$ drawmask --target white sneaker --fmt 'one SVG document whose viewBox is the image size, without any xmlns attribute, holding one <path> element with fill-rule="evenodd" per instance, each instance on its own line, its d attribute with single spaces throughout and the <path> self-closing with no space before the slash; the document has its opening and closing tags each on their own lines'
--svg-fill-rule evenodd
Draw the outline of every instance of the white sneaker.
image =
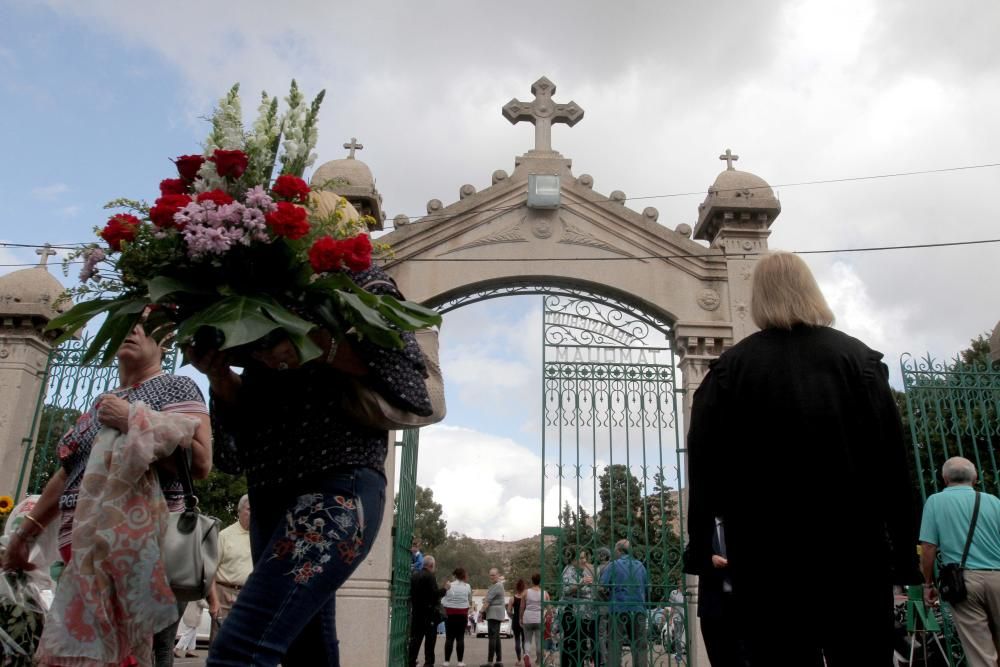
<svg viewBox="0 0 1000 667">
<path fill-rule="evenodd" d="M 466 664 L 463 662 L 459 662 L 458 664 L 457 662 L 457 667 L 466 667 Z"/>
<path fill-rule="evenodd" d="M 446 661 L 442 663 L 442 667 L 449 667 L 449 663 L 450 662 Z"/>
</svg>

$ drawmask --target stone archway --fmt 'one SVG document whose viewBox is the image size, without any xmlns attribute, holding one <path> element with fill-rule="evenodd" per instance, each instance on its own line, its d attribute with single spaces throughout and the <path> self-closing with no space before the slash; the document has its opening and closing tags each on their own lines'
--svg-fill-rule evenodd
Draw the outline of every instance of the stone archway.
<svg viewBox="0 0 1000 667">
<path fill-rule="evenodd" d="M 511 123 L 526 121 L 535 125 L 535 147 L 516 158 L 513 172 L 493 171 L 491 185 L 480 190 L 470 183 L 460 186 L 458 200 L 448 206 L 434 198 L 427 203 L 427 216 L 411 222 L 404 215 L 394 218 L 395 230 L 379 239 L 392 245 L 393 257 L 385 262 L 385 268 L 403 288 L 408 298 L 433 306 L 512 293 L 529 286 L 580 288 L 625 302 L 668 323 L 682 376 L 679 381 L 686 424 L 691 400 L 712 359 L 755 330 L 749 316 L 750 284 L 755 255 L 766 251 L 769 229 L 781 208 L 768 183 L 752 174 L 734 169 L 735 156 L 728 150 L 719 158 L 727 163 L 699 207 L 696 228 L 682 223 L 671 229 L 660 223 L 657 209 L 648 206 L 641 213 L 626 207 L 627 198 L 623 192 L 599 193 L 589 174 L 573 175 L 571 161 L 552 149 L 552 123 L 577 124 L 584 112 L 576 103 L 554 102 L 555 86 L 544 77 L 531 86 L 535 97 L 530 103 L 511 99 L 502 112 Z M 380 537 L 384 564 L 377 570 L 388 574 L 391 537 Z M 697 664 L 697 653 L 691 652 L 691 664 Z M 359 591 L 367 586 L 361 578 Z"/>
</svg>

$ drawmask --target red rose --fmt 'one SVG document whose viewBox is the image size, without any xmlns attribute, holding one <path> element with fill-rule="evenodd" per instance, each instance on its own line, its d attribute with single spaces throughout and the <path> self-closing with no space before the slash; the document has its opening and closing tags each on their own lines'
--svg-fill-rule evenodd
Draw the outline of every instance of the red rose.
<svg viewBox="0 0 1000 667">
<path fill-rule="evenodd" d="M 216 149 L 213 154 L 209 159 L 215 163 L 217 173 L 223 177 L 227 177 L 238 178 L 242 176 L 248 165 L 248 157 L 242 150 L 232 150 Z"/>
<path fill-rule="evenodd" d="M 307 200 L 310 192 L 310 188 L 304 180 L 298 177 L 291 175 L 282 175 L 277 178 L 272 187 L 272 192 L 279 197 L 292 201 L 304 204 Z"/>
<path fill-rule="evenodd" d="M 234 199 L 228 194 L 221 190 L 216 189 L 210 191 L 199 193 L 196 198 L 197 202 L 202 203 L 206 201 L 212 201 L 218 206 L 220 206 L 233 203 Z"/>
<path fill-rule="evenodd" d="M 344 257 L 344 249 L 341 243 L 328 236 L 324 236 L 316 240 L 308 252 L 309 261 L 313 269 L 316 273 L 322 273 L 339 269 Z"/>
<path fill-rule="evenodd" d="M 289 239 L 298 239 L 304 236 L 309 232 L 310 226 L 308 222 L 306 209 L 288 202 L 281 201 L 276 203 L 277 209 L 265 215 L 265 220 L 276 235 L 285 237 Z"/>
<path fill-rule="evenodd" d="M 371 258 L 372 246 L 370 240 L 366 234 L 360 234 L 352 239 L 348 239 L 342 242 L 345 246 L 344 257 L 344 262 L 349 270 L 355 272 L 359 272 L 368 269 L 371 264 Z"/>
<path fill-rule="evenodd" d="M 176 227 L 181 228 L 174 220 L 174 215 L 182 208 L 191 202 L 190 196 L 183 194 L 166 194 L 155 201 L 154 206 L 150 209 L 149 214 L 151 220 L 155 226 L 165 229 Z"/>
<path fill-rule="evenodd" d="M 187 190 L 187 183 L 182 179 L 165 179 L 160 182 L 160 189 L 161 195 L 171 195 L 186 194 Z"/>
<path fill-rule="evenodd" d="M 133 215 L 127 214 L 118 214 L 111 217 L 106 225 L 100 234 L 101 238 L 105 240 L 113 251 L 120 251 L 122 242 L 125 241 L 132 242 L 135 238 L 138 226 L 141 224 L 140 220 Z"/>
<path fill-rule="evenodd" d="M 174 160 L 176 166 L 179 174 L 186 182 L 190 182 L 194 180 L 198 172 L 205 161 L 204 155 L 182 155 Z"/>
</svg>

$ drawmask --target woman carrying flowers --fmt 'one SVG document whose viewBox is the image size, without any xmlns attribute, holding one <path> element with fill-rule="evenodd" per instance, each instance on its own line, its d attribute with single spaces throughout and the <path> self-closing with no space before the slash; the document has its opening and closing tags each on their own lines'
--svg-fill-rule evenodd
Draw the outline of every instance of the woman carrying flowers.
<svg viewBox="0 0 1000 667">
<path fill-rule="evenodd" d="M 299 366 L 294 349 L 287 341 L 255 356 L 240 375 L 232 371 L 223 352 L 190 349 L 189 358 L 210 380 L 215 440 L 218 444 L 220 468 L 226 455 L 234 452 L 247 476 L 252 513 L 250 530 L 254 570 L 211 648 L 207 665 L 340 665 L 335 627 L 335 593 L 367 555 L 381 525 L 385 499 L 388 432 L 358 424 L 342 406 L 350 397 L 349 377 L 364 377 L 389 400 L 417 414 L 429 414 L 431 409 L 424 382 L 422 357 L 411 334 L 403 334 L 406 344 L 402 350 L 388 350 L 369 343 L 348 339 L 335 343 L 328 333 L 315 334 L 324 351 L 322 357 Z M 373 268 L 351 275 L 358 284 L 387 279 L 380 270 Z M 402 298 L 387 280 L 378 290 Z"/>
<path fill-rule="evenodd" d="M 131 211 L 113 216 L 99 233 L 106 245 L 83 250 L 85 284 L 76 294 L 101 294 L 76 306 L 52 324 L 72 332 L 100 312 L 108 314 L 87 354 L 104 357 L 141 311 L 154 303 L 150 326 L 158 337 L 172 331 L 192 364 L 209 378 L 216 463 L 223 470 L 246 473 L 253 512 L 250 529 L 254 570 L 211 647 L 208 665 L 340 665 L 334 615 L 336 591 L 368 554 L 380 527 L 385 501 L 388 431 L 361 423 L 347 411 L 360 381 L 400 409 L 419 415 L 433 414 L 425 383 L 425 360 L 411 331 L 440 323 L 438 313 L 405 301 L 392 280 L 372 263 L 367 218 L 359 218 L 347 202 L 330 192 L 314 191 L 300 176 L 314 158 L 315 123 L 322 92 L 307 109 L 293 81 L 286 114 L 277 116 L 277 100 L 264 95 L 260 117 L 249 132 L 242 126 L 236 86 L 220 104 L 204 154 L 176 158 L 177 177 L 160 182 L 160 196 L 151 207 L 128 199 L 113 203 Z"/>
</svg>

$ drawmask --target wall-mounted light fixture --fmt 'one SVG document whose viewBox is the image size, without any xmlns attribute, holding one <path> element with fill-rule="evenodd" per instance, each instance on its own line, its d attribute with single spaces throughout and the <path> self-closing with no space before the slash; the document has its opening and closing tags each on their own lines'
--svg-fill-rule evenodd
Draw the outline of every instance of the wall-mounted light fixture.
<svg viewBox="0 0 1000 667">
<path fill-rule="evenodd" d="M 528 174 L 528 188 L 527 207 L 535 209 L 558 209 L 560 205 L 560 176 L 553 174 Z"/>
</svg>

